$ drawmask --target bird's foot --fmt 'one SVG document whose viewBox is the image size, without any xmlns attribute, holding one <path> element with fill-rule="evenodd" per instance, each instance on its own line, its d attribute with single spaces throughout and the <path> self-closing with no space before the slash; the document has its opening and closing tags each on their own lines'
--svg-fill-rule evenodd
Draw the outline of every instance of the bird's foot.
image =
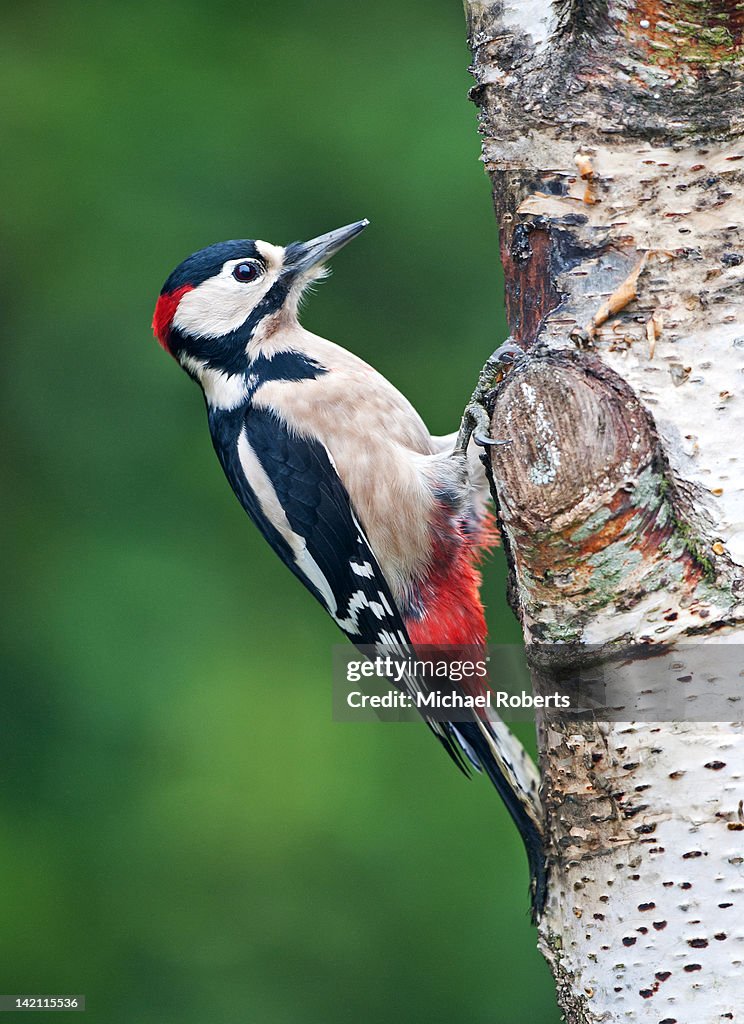
<svg viewBox="0 0 744 1024">
<path fill-rule="evenodd" d="M 483 448 L 490 447 L 507 446 L 511 444 L 511 439 L 494 439 L 489 436 L 490 426 L 490 418 L 485 408 L 480 401 L 471 400 L 464 412 L 456 450 L 465 452 L 471 437 L 476 445 Z"/>
<path fill-rule="evenodd" d="M 487 409 L 487 401 L 493 391 L 501 382 L 511 366 L 524 353 L 518 346 L 508 340 L 497 349 L 487 360 L 479 376 L 478 383 L 464 412 L 454 453 L 462 455 L 466 452 L 471 436 L 476 444 L 482 447 L 491 446 L 505 446 L 511 444 L 510 440 L 494 439 L 490 437 L 490 415 Z"/>
</svg>

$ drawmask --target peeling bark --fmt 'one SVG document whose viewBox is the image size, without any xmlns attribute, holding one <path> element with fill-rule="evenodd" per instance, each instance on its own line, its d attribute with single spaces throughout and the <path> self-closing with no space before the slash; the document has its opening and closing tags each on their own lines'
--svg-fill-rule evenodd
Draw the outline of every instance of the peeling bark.
<svg viewBox="0 0 744 1024">
<path fill-rule="evenodd" d="M 492 451 L 489 470 L 511 573 L 510 598 L 531 651 L 535 687 L 552 690 L 587 652 L 643 643 L 651 660 L 667 658 L 678 681 L 688 680 L 689 644 L 744 643 L 744 326 L 744 200 L 744 4 L 726 0 L 562 0 L 556 3 L 465 0 L 485 163 L 499 223 L 510 333 L 526 353 L 491 396 L 492 434 L 513 444 Z M 540 922 L 540 943 L 556 978 L 559 1002 L 570 1023 L 608 1021 L 681 1024 L 744 1020 L 744 725 L 729 722 L 575 721 L 550 713 L 538 722 L 549 880 L 548 906 Z M 625 685 L 629 694 L 635 682 L 630 666 Z"/>
</svg>

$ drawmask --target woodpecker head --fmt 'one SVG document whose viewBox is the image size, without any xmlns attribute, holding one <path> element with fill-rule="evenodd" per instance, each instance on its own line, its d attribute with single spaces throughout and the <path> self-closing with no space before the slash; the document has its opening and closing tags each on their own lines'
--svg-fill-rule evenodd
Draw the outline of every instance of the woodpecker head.
<svg viewBox="0 0 744 1024">
<path fill-rule="evenodd" d="M 325 275 L 324 263 L 368 225 L 368 220 L 361 220 L 303 243 L 295 242 L 284 248 L 259 240 L 235 240 L 214 244 L 189 256 L 168 277 L 158 298 L 153 320 L 153 330 L 160 344 L 178 360 L 190 374 L 201 380 L 205 370 L 231 376 L 246 369 L 246 347 L 281 316 L 294 322 L 301 293 L 311 282 Z"/>
</svg>

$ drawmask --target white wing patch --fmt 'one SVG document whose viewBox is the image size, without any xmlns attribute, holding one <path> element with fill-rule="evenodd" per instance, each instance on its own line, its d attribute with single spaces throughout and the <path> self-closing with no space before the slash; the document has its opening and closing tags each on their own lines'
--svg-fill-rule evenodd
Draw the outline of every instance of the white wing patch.
<svg viewBox="0 0 744 1024">
<path fill-rule="evenodd" d="M 291 548 L 297 565 L 320 593 L 328 612 L 335 618 L 336 602 L 331 588 L 326 578 L 308 550 L 305 539 L 292 529 L 272 483 L 243 430 L 238 439 L 238 454 L 243 471 L 266 517 Z"/>
<path fill-rule="evenodd" d="M 326 577 L 308 550 L 305 538 L 292 529 L 275 489 L 246 435 L 242 430 L 238 440 L 238 454 L 244 474 L 261 507 L 262 512 L 290 547 L 297 565 L 319 593 L 329 614 L 342 630 L 360 637 L 359 614 L 364 609 L 370 609 L 379 621 L 395 614 L 383 592 L 378 591 L 379 602 L 371 599 L 362 589 L 354 591 L 350 598 L 346 617 L 340 615 L 336 598 Z M 373 579 L 375 571 L 371 563 L 349 560 L 350 569 L 360 577 Z M 383 633 L 377 640 L 387 646 L 389 633 Z M 363 542 L 363 534 L 355 516 L 354 521 L 360 532 L 359 541 Z M 405 643 L 404 638 L 398 637 L 395 644 Z"/>
<path fill-rule="evenodd" d="M 218 273 L 184 294 L 179 303 L 173 321 L 173 326 L 185 334 L 205 338 L 217 338 L 236 330 L 247 320 L 252 311 L 265 296 L 278 278 L 281 266 L 281 255 L 276 255 L 265 271 L 255 282 L 247 284 L 236 281 L 232 276 L 232 269 L 243 260 L 230 258 Z M 266 256 L 265 243 L 257 243 L 259 250 Z M 270 246 L 278 254 L 283 253 L 278 247 Z"/>
</svg>

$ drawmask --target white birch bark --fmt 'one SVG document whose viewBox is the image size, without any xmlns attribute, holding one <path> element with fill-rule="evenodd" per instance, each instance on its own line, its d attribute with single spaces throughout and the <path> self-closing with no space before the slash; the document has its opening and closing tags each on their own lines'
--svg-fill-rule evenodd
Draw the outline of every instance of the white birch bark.
<svg viewBox="0 0 744 1024">
<path fill-rule="evenodd" d="M 712 680 L 705 645 L 744 643 L 744 255 L 742 182 L 744 178 L 744 5 L 730 0 L 563 0 L 559 2 L 465 0 L 486 168 L 494 185 L 511 334 L 526 353 L 492 397 L 492 435 L 513 440 L 510 448 L 494 449 L 490 468 L 511 575 L 510 598 L 529 644 L 543 645 L 533 668 L 536 687 L 556 689 L 562 669 L 588 645 L 647 644 L 673 683 L 672 698 L 693 709 L 685 721 L 650 721 L 657 693 L 645 692 L 635 665 L 620 682 L 628 721 L 586 723 L 545 716 L 538 724 L 549 882 L 548 903 L 539 924 L 540 944 L 556 978 L 559 1002 L 569 1022 L 688 1024 L 744 1020 L 744 728 L 736 719 L 743 660 L 733 647 L 733 678 Z M 714 690 L 733 709 L 721 715 Z"/>
</svg>

